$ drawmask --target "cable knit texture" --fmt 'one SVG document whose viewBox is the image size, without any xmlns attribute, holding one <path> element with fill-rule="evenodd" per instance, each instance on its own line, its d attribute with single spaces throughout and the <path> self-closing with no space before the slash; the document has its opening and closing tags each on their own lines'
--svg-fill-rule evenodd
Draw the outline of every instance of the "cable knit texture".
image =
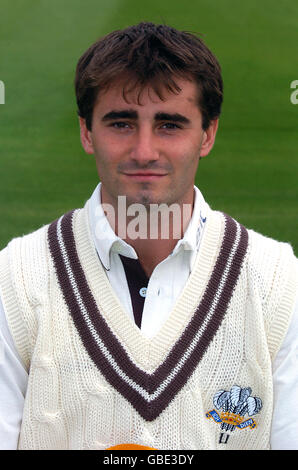
<svg viewBox="0 0 298 470">
<path fill-rule="evenodd" d="M 10 329 L 17 348 L 26 368 L 30 372 L 19 444 L 19 449 L 103 449 L 115 445 L 129 442 L 161 449 L 269 449 L 273 405 L 272 362 L 286 334 L 297 291 L 297 263 L 289 244 L 277 242 L 245 228 L 223 214 L 209 210 L 205 228 L 194 268 L 170 316 L 156 336 L 151 339 L 146 338 L 126 314 L 111 287 L 96 252 L 89 229 L 87 201 L 85 208 L 71 212 L 54 223 L 26 236 L 12 240 L 0 254 L 0 290 Z M 251 388 L 253 396 L 261 398 L 262 408 L 253 418 L 257 426 L 237 428 L 227 432 L 229 439 L 220 443 L 221 425 L 205 415 L 215 408 L 214 395 L 219 391 L 229 391 L 234 385 Z"/>
</svg>

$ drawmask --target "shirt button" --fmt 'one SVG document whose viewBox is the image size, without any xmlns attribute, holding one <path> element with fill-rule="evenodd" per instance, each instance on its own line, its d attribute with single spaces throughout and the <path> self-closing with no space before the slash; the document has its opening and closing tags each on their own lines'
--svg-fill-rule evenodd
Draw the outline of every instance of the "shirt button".
<svg viewBox="0 0 298 470">
<path fill-rule="evenodd" d="M 140 296 L 145 297 L 146 297 L 147 289 L 148 288 L 144 287 L 140 289 L 139 292 Z"/>
</svg>

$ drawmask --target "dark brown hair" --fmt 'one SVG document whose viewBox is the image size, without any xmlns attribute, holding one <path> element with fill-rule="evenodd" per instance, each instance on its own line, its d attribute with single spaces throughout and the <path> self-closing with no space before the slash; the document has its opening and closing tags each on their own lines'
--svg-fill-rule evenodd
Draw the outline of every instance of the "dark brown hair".
<svg viewBox="0 0 298 470">
<path fill-rule="evenodd" d="M 203 119 L 202 127 L 205 131 L 210 126 L 210 121 L 219 117 L 223 98 L 223 85 L 220 66 L 216 58 L 199 37 L 188 32 L 179 31 L 169 26 L 150 23 L 141 23 L 122 30 L 113 32 L 95 42 L 80 58 L 76 69 L 75 86 L 78 109 L 78 115 L 85 119 L 87 127 L 91 131 L 93 109 L 99 92 L 107 88 L 119 78 L 124 79 L 123 94 L 124 99 L 128 91 L 139 87 L 141 93 L 143 86 L 150 84 L 161 99 L 163 99 L 163 89 L 175 93 L 179 93 L 180 89 L 174 79 L 180 78 L 193 80 L 198 86 L 198 105 L 202 113 Z"/>
</svg>

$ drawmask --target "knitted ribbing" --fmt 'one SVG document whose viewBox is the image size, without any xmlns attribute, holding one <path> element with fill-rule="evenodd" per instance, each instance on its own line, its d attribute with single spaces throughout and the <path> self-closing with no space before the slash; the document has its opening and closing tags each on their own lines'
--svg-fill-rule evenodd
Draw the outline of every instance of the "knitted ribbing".
<svg viewBox="0 0 298 470">
<path fill-rule="evenodd" d="M 45 305 L 49 298 L 49 293 L 47 289 L 49 280 L 47 244 L 46 240 L 47 226 L 45 226 L 27 236 L 13 240 L 9 243 L 8 247 L 0 252 L 0 284 L 1 298 L 4 306 L 4 310 L 8 313 L 7 320 L 15 342 L 18 351 L 26 369 L 29 369 L 33 350 L 35 343 L 37 326 L 35 313 L 41 305 Z"/>
<path fill-rule="evenodd" d="M 30 363 L 30 374 L 19 447 L 38 449 L 100 449 L 125 442 L 133 442 L 162 449 L 268 448 L 273 404 L 271 366 L 270 355 L 274 357 L 286 333 L 297 287 L 296 261 L 289 246 L 270 240 L 249 230 L 248 248 L 230 301 L 211 342 L 205 348 L 204 353 L 191 375 L 156 417 L 143 416 L 122 393 L 114 388 L 100 370 L 84 343 L 66 302 L 48 242 L 48 226 L 30 235 L 13 241 L 0 254 L 0 286 L 11 331 L 19 351 L 25 363 Z M 152 374 L 165 362 L 171 349 L 183 335 L 204 295 L 220 254 L 227 222 L 223 215 L 212 211 L 208 212 L 206 226 L 194 269 L 168 320 L 152 340 L 144 337 L 139 330 L 127 317 L 110 285 L 96 253 L 89 230 L 87 207 L 73 214 L 72 225 L 76 249 L 83 273 L 100 313 L 124 351 L 139 370 L 145 374 Z M 229 390 L 234 384 L 252 388 L 252 394 L 262 399 L 262 409 L 255 419 L 258 426 L 254 429 L 239 429 L 232 432 L 227 444 L 219 444 L 220 426 L 205 416 L 214 406 L 213 397 L 220 390 Z"/>
</svg>

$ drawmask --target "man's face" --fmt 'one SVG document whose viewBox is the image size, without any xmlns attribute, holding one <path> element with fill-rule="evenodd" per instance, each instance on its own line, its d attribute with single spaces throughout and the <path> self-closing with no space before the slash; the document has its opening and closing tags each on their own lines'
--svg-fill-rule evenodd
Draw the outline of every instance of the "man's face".
<svg viewBox="0 0 298 470">
<path fill-rule="evenodd" d="M 208 154 L 214 144 L 218 121 L 213 121 L 206 132 L 202 128 L 202 116 L 197 103 L 197 87 L 193 81 L 176 80 L 182 91 L 178 95 L 165 91 L 163 102 L 155 93 L 151 87 L 145 87 L 141 93 L 139 105 L 137 99 L 139 90 L 133 91 L 123 99 L 123 82 L 116 83 L 105 92 L 100 94 L 93 110 L 92 131 L 87 130 L 84 119 L 80 118 L 82 144 L 86 152 L 95 155 L 97 169 L 102 185 L 102 202 L 111 204 L 117 208 L 117 196 L 126 196 L 128 205 L 133 203 L 148 204 L 193 203 L 193 186 L 199 158 Z"/>
</svg>

